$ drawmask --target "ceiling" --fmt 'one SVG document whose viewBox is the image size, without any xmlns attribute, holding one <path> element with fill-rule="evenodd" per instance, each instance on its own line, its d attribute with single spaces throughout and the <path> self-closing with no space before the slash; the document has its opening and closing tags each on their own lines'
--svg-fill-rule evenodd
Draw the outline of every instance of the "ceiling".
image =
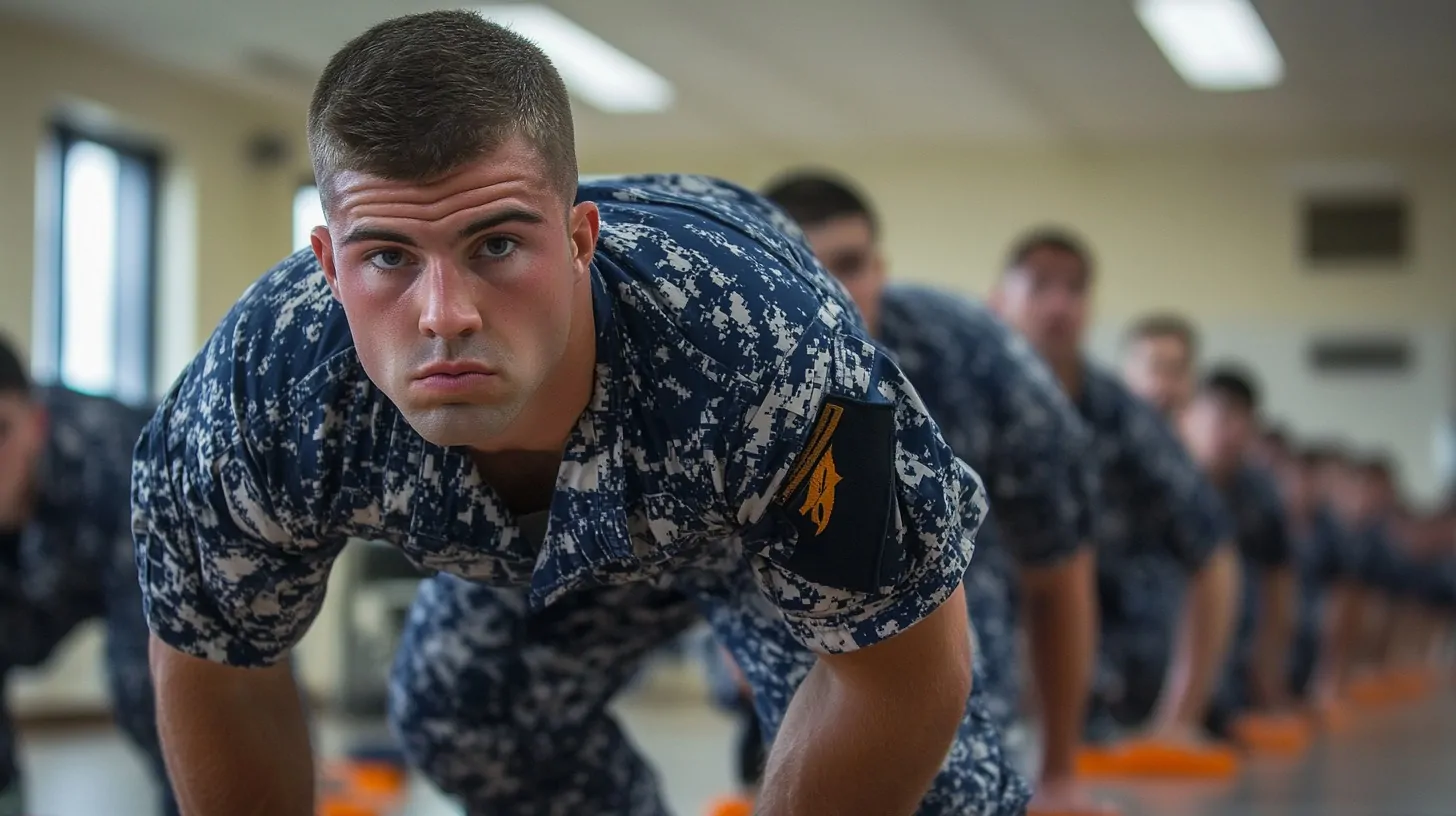
<svg viewBox="0 0 1456 816">
<path fill-rule="evenodd" d="M 1215 95 L 1187 88 L 1136 22 L 1129 0 L 552 0 L 552 6 L 666 76 L 677 87 L 678 103 L 670 113 L 642 116 L 605 116 L 580 107 L 577 130 L 584 148 L 774 145 L 788 147 L 995 143 L 1112 146 L 1200 142 L 1227 144 L 1307 144 L 1331 141 L 1456 140 L 1456 2 L 1446 0 L 1255 0 L 1286 61 L 1288 78 L 1277 90 Z M 40 19 L 238 88 L 302 104 L 329 55 L 347 39 L 382 18 L 453 4 L 416 0 L 0 0 L 0 11 Z"/>
</svg>

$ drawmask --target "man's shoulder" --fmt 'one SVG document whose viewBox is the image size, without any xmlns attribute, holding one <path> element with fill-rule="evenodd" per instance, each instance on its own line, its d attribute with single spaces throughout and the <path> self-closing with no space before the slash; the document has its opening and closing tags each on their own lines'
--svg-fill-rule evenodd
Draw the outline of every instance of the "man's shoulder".
<svg viewBox="0 0 1456 816">
<path fill-rule="evenodd" d="M 1149 420 L 1156 415 L 1156 410 L 1133 394 L 1113 372 L 1101 365 L 1089 361 L 1083 365 L 1082 388 L 1082 403 L 1090 421 L 1098 427 L 1111 430 L 1131 422 Z"/>
<path fill-rule="evenodd" d="M 1273 473 L 1263 466 L 1252 463 L 1245 463 L 1238 468 L 1237 476 L 1241 489 L 1252 501 L 1261 505 L 1263 509 L 1283 508 L 1278 486 Z"/>
<path fill-rule="evenodd" d="M 961 295 L 919 284 L 898 283 L 886 287 L 882 293 L 881 310 L 882 331 L 886 334 L 924 341 L 950 341 L 959 346 L 1000 345 L 1005 343 L 1010 333 L 984 305 Z"/>
<path fill-rule="evenodd" d="M 222 389 L 243 402 L 278 401 L 297 388 L 328 379 L 325 368 L 350 375 L 358 374 L 352 339 L 342 307 L 334 299 L 315 256 L 306 249 L 289 256 L 245 290 L 194 360 L 185 378 L 205 385 L 208 390 Z"/>
<path fill-rule="evenodd" d="M 654 354 L 688 347 L 750 378 L 772 374 L 780 359 L 798 345 L 803 336 L 820 324 L 863 332 L 857 313 L 843 291 L 814 260 L 800 234 L 768 202 L 736 185 L 700 176 L 641 176 L 594 180 L 581 186 L 578 198 L 597 202 L 602 214 L 596 268 L 617 307 L 627 335 L 638 338 L 642 353 Z"/>
<path fill-rule="evenodd" d="M 884 289 L 881 313 L 882 334 L 889 347 L 918 346 L 932 352 L 935 366 L 942 369 L 954 369 L 957 375 L 985 379 L 1028 378 L 1046 390 L 1060 392 L 1043 360 L 1024 338 L 997 317 L 986 304 L 962 295 L 918 284 L 895 284 Z"/>
<path fill-rule="evenodd" d="M 292 439 L 301 424 L 320 422 L 320 415 L 339 423 L 344 404 L 357 401 L 358 390 L 367 386 L 367 377 L 360 366 L 342 308 L 336 303 L 312 252 L 296 252 L 261 277 L 242 294 L 172 388 L 160 409 L 168 418 L 169 433 L 208 447 L 243 438 L 264 448 Z"/>
</svg>

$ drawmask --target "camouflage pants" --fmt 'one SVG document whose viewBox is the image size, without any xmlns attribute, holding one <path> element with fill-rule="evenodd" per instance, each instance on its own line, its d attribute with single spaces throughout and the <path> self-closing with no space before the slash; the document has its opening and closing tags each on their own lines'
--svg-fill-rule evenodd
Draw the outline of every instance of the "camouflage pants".
<svg viewBox="0 0 1456 816">
<path fill-rule="evenodd" d="M 795 641 L 749 577 L 715 575 L 668 590 L 639 583 L 580 591 L 538 612 L 528 609 L 523 591 L 496 589 L 441 575 L 424 582 L 404 634 L 391 683 L 391 720 L 410 761 L 447 792 L 460 798 L 470 815 L 508 813 L 514 816 L 651 816 L 668 813 L 653 770 L 629 742 L 606 706 L 649 653 L 704 616 L 743 670 L 753 690 L 766 741 L 772 742 L 795 690 L 814 664 L 814 655 Z M 996 728 L 974 695 L 963 717 L 956 742 L 918 813 L 924 816 L 1023 814 L 1029 794 L 1001 747 Z"/>
</svg>

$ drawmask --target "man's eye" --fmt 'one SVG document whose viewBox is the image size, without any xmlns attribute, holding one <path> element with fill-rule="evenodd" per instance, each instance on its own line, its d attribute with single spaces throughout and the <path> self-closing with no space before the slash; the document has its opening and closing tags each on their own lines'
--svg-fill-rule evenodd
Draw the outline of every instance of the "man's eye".
<svg viewBox="0 0 1456 816">
<path fill-rule="evenodd" d="M 395 269 L 403 265 L 407 260 L 405 254 L 401 251 L 397 250 L 385 249 L 372 254 L 368 259 L 371 264 L 380 269 Z"/>
<path fill-rule="evenodd" d="M 512 253 L 518 244 L 514 239 L 502 237 L 491 237 L 482 242 L 478 254 L 484 257 L 498 259 L 506 257 Z"/>
</svg>

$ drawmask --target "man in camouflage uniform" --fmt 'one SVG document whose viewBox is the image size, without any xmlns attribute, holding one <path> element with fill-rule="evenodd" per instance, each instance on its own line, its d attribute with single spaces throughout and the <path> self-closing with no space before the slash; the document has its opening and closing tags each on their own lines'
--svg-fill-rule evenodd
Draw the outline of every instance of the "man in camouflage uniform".
<svg viewBox="0 0 1456 816">
<path fill-rule="evenodd" d="M 319 610 L 329 566 L 350 536 L 387 541 L 439 575 L 425 582 L 406 628 L 392 683 L 392 714 L 408 757 L 475 814 L 663 814 L 657 783 L 606 708 L 644 656 L 704 614 L 743 668 L 774 746 L 760 813 L 1009 814 L 1023 811 L 1028 792 L 1004 759 L 992 721 L 969 695 L 972 659 L 962 583 L 985 504 L 977 476 L 954 456 L 896 366 L 870 342 L 844 291 L 817 267 L 801 238 L 720 183 L 685 178 L 606 180 L 578 186 L 568 98 L 558 75 L 533 44 L 468 12 L 436 12 L 383 22 L 342 48 L 323 72 L 310 112 L 310 144 L 330 226 L 313 231 L 314 257 L 297 254 L 259 280 L 231 311 L 142 434 L 134 476 L 135 532 L 153 644 L 164 743 L 181 799 L 193 814 L 308 814 L 313 787 L 305 724 L 291 675 L 279 665 Z"/>
<path fill-rule="evenodd" d="M 1099 483 L 1093 537 L 1096 546 L 1101 628 L 1098 664 L 1090 715 L 1093 739 L 1112 737 L 1109 717 L 1127 701 L 1161 700 L 1151 728 L 1161 738 L 1188 745 L 1199 742 L 1203 719 L 1224 664 L 1237 594 L 1237 558 L 1229 539 L 1232 529 L 1216 494 L 1165 421 L 1151 405 L 1131 394 L 1112 374 L 1088 362 L 1081 349 L 1094 270 L 1090 254 L 1075 237 L 1058 230 L 1037 230 L 1021 238 L 1015 245 L 992 294 L 992 306 L 1041 353 L 1089 427 Z M 1185 576 L 1189 583 L 1175 666 L 1166 690 L 1160 681 L 1150 689 L 1137 687 L 1150 675 L 1162 678 L 1161 665 L 1138 665 L 1137 657 L 1156 652 L 1163 635 L 1161 628 L 1138 624 L 1154 619 L 1162 595 L 1147 589 Z M 1139 724 L 1150 712 L 1117 711 L 1127 725 Z M 1159 559 L 1142 557 L 1150 551 L 1163 553 Z M 1175 565 L 1179 574 L 1170 575 L 1166 565 Z"/>
<path fill-rule="evenodd" d="M 145 753 L 162 792 L 163 813 L 175 813 L 155 727 L 153 693 L 147 662 L 147 636 L 131 543 L 128 487 L 132 450 L 147 415 L 118 402 L 62 389 L 33 387 L 15 350 L 0 338 L 0 559 L 0 629 L 0 671 L 42 664 L 78 624 L 97 617 L 106 621 L 106 666 L 114 716 L 120 729 Z M 0 705 L 0 791 L 0 814 L 24 813 L 8 710 Z"/>
<path fill-rule="evenodd" d="M 1141 318 L 1128 332 L 1123 351 L 1123 376 L 1130 390 L 1156 407 L 1179 432 L 1193 457 L 1216 488 L 1231 519 L 1241 560 L 1242 577 L 1238 618 L 1223 680 L 1207 724 L 1215 734 L 1224 735 L 1231 718 L 1248 707 L 1274 711 L 1288 704 L 1286 665 L 1292 643 L 1296 577 L 1288 521 L 1272 471 L 1255 461 L 1255 443 L 1259 398 L 1250 376 L 1225 365 L 1199 378 L 1197 371 L 1199 340 L 1195 327 L 1178 315 L 1163 313 Z M 1161 593 L 1164 612 L 1143 624 L 1149 628 L 1172 618 L 1182 589 L 1176 580 L 1147 588 L 1150 593 Z M 1165 664 L 1169 649 L 1161 648 L 1151 662 Z"/>
<path fill-rule="evenodd" d="M 785 210 L 803 230 L 821 264 L 847 288 L 875 336 L 909 378 L 954 452 L 984 478 L 991 510 L 978 535 L 977 559 L 967 576 L 967 596 L 977 640 L 978 673 L 992 716 L 1007 730 L 1019 721 L 1023 688 L 1016 645 L 1019 600 L 1026 602 L 1030 651 L 1044 734 L 1040 777 L 1031 809 L 1061 812 L 1091 806 L 1072 778 L 1094 648 L 1093 561 L 1088 539 L 1093 474 L 1086 455 L 1088 438 L 1080 419 L 1034 351 L 981 305 L 926 287 L 902 284 L 886 286 L 886 265 L 878 243 L 878 219 L 865 198 L 846 181 L 818 173 L 802 172 L 781 176 L 766 187 L 766 196 Z"/>
</svg>

